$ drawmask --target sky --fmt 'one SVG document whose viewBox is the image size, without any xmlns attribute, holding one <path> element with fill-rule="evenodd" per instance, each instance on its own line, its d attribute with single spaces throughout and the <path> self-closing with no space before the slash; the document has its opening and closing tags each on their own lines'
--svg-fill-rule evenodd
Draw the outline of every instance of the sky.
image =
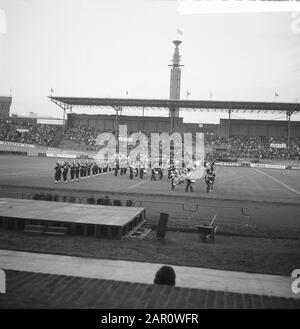
<svg viewBox="0 0 300 329">
<path fill-rule="evenodd" d="M 176 37 L 177 28 L 183 31 L 180 49 L 182 64 L 181 98 L 185 99 L 188 90 L 190 99 L 236 100 L 249 101 L 274 101 L 276 92 L 278 102 L 300 102 L 300 12 L 254 13 L 212 13 L 208 14 L 192 13 L 186 14 L 180 10 L 180 2 L 172 0 L 0 0 L 0 96 L 12 94 L 13 100 L 11 112 L 21 114 L 32 112 L 45 116 L 62 117 L 61 110 L 47 99 L 52 87 L 56 96 L 93 97 L 126 97 L 126 89 L 130 98 L 156 98 L 165 99 L 169 98 L 170 66 L 175 46 L 171 43 Z M 182 112 L 185 122 L 216 123 L 227 114 L 200 112 Z M 283 114 L 256 114 L 248 115 L 235 113 L 232 118 L 275 119 L 286 119 Z M 167 111 L 153 112 L 147 114 L 167 115 Z M 113 110 L 98 110 L 98 113 L 108 113 L 115 114 Z M 128 110 L 125 114 L 142 113 Z M 294 115 L 293 120 L 300 120 L 300 115 Z M 94 113 L 95 110 L 87 109 L 85 113 Z"/>
</svg>

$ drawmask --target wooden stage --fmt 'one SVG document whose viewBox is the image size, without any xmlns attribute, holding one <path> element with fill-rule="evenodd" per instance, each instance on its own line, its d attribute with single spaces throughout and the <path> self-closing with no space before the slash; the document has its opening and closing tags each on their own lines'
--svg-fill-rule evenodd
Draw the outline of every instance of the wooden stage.
<svg viewBox="0 0 300 329">
<path fill-rule="evenodd" d="M 21 199 L 0 198 L 0 228 L 9 229 L 23 230 L 30 225 L 43 228 L 43 227 L 62 228 L 69 234 L 91 235 L 96 237 L 113 238 L 119 239 L 125 236 L 142 223 L 145 219 L 145 208 L 114 206 L 91 205 L 59 202 L 29 200 Z"/>
</svg>

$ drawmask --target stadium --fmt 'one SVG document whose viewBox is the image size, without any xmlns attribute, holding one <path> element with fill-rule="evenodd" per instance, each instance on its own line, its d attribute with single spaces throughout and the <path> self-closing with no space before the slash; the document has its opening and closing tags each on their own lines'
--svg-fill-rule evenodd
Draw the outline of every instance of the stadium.
<svg viewBox="0 0 300 329">
<path fill-rule="evenodd" d="M 164 99 L 146 98 L 112 97 L 89 97 L 56 95 L 53 89 L 45 98 L 57 107 L 57 117 L 32 114 L 26 116 L 12 113 L 11 108 L 15 101 L 14 96 L 0 96 L 0 269 L 6 273 L 6 294 L 0 294 L 0 308 L 163 308 L 192 309 L 211 308 L 300 308 L 300 297 L 290 289 L 292 282 L 291 273 L 300 266 L 299 242 L 300 232 L 300 122 L 292 119 L 300 113 L 300 104 L 296 102 L 279 102 L 275 100 L 271 102 L 203 99 L 183 99 L 181 84 L 182 67 L 180 49 L 182 33 L 180 29 L 173 43 L 173 54 L 170 74 L 169 97 Z M 220 114 L 219 123 L 185 122 L 184 113 Z M 170 283 L 157 283 L 158 271 L 163 264 L 173 268 L 176 273 L 176 287 L 170 287 Z M 158 138 L 158 157 L 153 158 L 148 150 L 144 152 L 143 139 L 150 148 L 153 134 Z M 262 116 L 281 115 L 281 120 L 258 118 Z M 245 113 L 256 115 L 256 119 L 238 118 Z M 124 159 L 117 154 L 123 144 L 126 150 Z M 111 141 L 111 135 L 116 151 L 110 153 L 108 146 Z M 198 141 L 204 149 L 197 151 Z M 187 152 L 188 137 L 192 141 Z M 34 281 L 41 282 L 40 286 L 34 286 Z"/>
</svg>

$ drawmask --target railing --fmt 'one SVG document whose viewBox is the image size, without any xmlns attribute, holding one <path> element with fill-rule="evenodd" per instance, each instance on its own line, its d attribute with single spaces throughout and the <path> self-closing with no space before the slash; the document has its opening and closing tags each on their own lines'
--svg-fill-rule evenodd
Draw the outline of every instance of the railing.
<svg viewBox="0 0 300 329">
<path fill-rule="evenodd" d="M 224 224 L 230 224 L 246 226 L 250 226 L 254 225 L 254 219 L 251 217 L 249 208 L 244 206 L 230 206 L 219 204 L 191 203 L 166 202 L 138 200 L 134 202 L 134 206 L 142 207 L 146 208 L 147 219 L 157 219 L 160 212 L 167 212 L 172 220 L 177 220 L 178 223 L 188 225 L 188 226 L 196 224 L 205 224 L 210 222 L 215 215 L 217 215 L 216 223 L 217 222 Z"/>
</svg>

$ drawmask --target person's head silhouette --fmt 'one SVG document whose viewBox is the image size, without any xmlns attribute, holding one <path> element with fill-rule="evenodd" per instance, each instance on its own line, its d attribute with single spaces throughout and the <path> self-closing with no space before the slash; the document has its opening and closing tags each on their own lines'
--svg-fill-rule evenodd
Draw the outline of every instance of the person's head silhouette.
<svg viewBox="0 0 300 329">
<path fill-rule="evenodd" d="M 175 272 L 173 268 L 169 266 L 162 266 L 156 273 L 154 281 L 154 284 L 164 285 L 168 285 L 175 286 L 175 282 L 176 276 Z"/>
</svg>

